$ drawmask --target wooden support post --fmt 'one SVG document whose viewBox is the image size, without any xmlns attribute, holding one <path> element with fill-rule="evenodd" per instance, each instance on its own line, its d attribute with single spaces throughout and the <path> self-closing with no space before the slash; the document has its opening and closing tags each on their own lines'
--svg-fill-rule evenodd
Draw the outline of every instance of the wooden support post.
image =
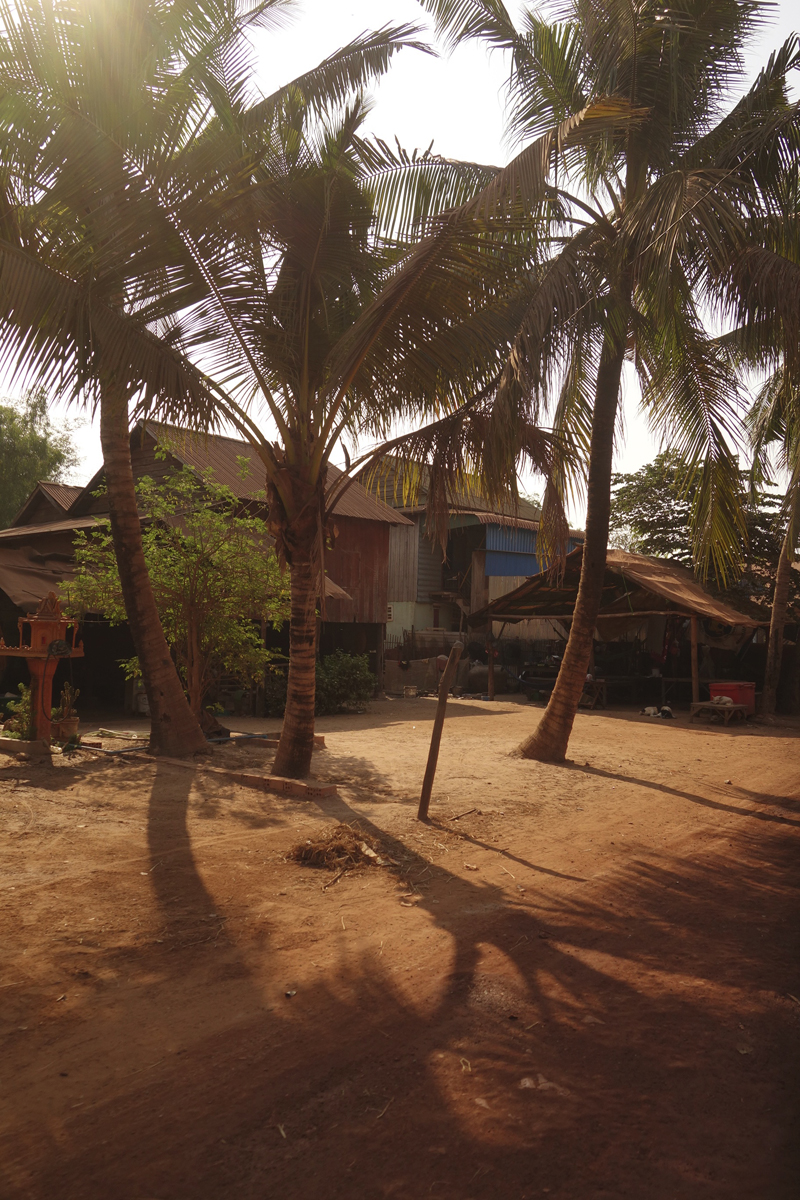
<svg viewBox="0 0 800 1200">
<path fill-rule="evenodd" d="M 698 616 L 692 615 L 690 619 L 691 637 L 691 666 L 692 688 L 692 699 L 693 703 L 698 703 L 700 698 L 699 693 L 698 643 Z"/>
<path fill-rule="evenodd" d="M 448 694 L 451 685 L 455 676 L 457 666 L 463 650 L 463 643 L 455 642 L 451 650 L 439 686 L 438 699 L 426 769 L 423 781 L 418 811 L 418 819 L 425 822 L 428 818 L 428 812 L 433 783 L 437 764 Z"/>
<path fill-rule="evenodd" d="M 488 696 L 490 701 L 494 701 L 495 697 L 494 650 L 491 637 L 488 637 L 486 643 L 488 674 Z"/>
</svg>

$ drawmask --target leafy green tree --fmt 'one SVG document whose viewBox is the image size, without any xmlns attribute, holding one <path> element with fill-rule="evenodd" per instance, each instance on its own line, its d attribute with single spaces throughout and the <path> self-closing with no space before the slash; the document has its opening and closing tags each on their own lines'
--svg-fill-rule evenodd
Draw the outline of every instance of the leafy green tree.
<svg viewBox="0 0 800 1200">
<path fill-rule="evenodd" d="M 39 480 L 66 482 L 80 461 L 74 441 L 74 426 L 69 424 L 56 429 L 49 417 L 46 393 L 41 387 L 27 391 L 21 401 L 10 401 L 0 404 L 0 477 L 3 482 L 0 498 L 0 529 L 8 526 Z"/>
<path fill-rule="evenodd" d="M 692 508 L 692 558 L 723 576 L 736 563 L 744 532 L 735 441 L 739 435 L 738 381 L 725 350 L 705 326 L 706 305 L 731 312 L 753 327 L 782 301 L 762 283 L 784 277 L 776 261 L 749 257 L 763 242 L 763 224 L 779 208 L 784 177 L 797 164 L 800 113 L 788 94 L 787 75 L 798 67 L 798 41 L 794 36 L 774 54 L 749 92 L 727 112 L 721 112 L 732 83 L 741 76 L 744 50 L 769 7 L 755 0 L 571 0 L 556 7 L 553 21 L 528 8 L 515 24 L 501 0 L 422 0 L 451 44 L 478 38 L 509 57 L 509 126 L 512 137 L 542 146 L 539 187 L 541 222 L 536 289 L 522 319 L 500 386 L 536 405 L 551 401 L 554 426 L 569 431 L 588 452 L 587 515 L 580 584 L 564 661 L 543 718 L 520 752 L 536 760 L 564 761 L 587 670 L 603 586 L 608 540 L 613 452 L 624 361 L 632 360 L 642 384 L 643 404 L 656 431 L 699 475 Z M 628 124 L 593 135 L 585 113 L 609 103 L 628 108 Z M 783 306 L 796 308 L 797 287 L 792 285 Z M 558 132 L 545 147 L 542 133 L 556 128 Z"/>
<path fill-rule="evenodd" d="M 693 542 L 692 515 L 701 480 L 697 472 L 694 478 L 687 462 L 673 451 L 665 451 L 633 474 L 614 474 L 612 481 L 610 535 L 614 544 L 636 553 L 670 559 L 691 568 L 693 564 Z M 754 567 L 774 573 L 777 569 L 786 524 L 782 517 L 782 496 L 760 489 L 748 488 L 748 475 L 744 471 L 740 477 L 741 502 L 744 510 L 745 528 L 738 555 L 738 568 L 745 571 Z M 712 571 L 711 582 L 723 589 L 728 581 L 724 578 L 718 580 Z"/>
<path fill-rule="evenodd" d="M 691 516 L 694 485 L 684 490 L 686 463 L 673 452 L 667 451 L 658 455 L 653 462 L 644 466 L 634 473 L 613 475 L 609 534 L 614 545 L 637 553 L 668 558 L 692 566 Z"/>
<path fill-rule="evenodd" d="M 186 468 L 159 484 L 146 477 L 136 486 L 141 508 L 148 520 L 142 536 L 144 555 L 162 626 L 189 696 L 191 709 L 199 719 L 210 688 L 222 673 L 232 674 L 249 683 L 259 683 L 275 655 L 263 646 L 261 622 L 280 626 L 289 614 L 288 580 L 279 567 L 264 520 L 247 512 L 231 491 L 199 479 Z M 76 543 L 77 570 L 74 579 L 64 587 L 68 610 L 75 614 L 100 613 L 116 624 L 128 619 L 111 534 L 107 524 L 99 531 L 79 534 Z M 137 658 L 124 664 L 129 675 L 141 673 Z"/>
</svg>

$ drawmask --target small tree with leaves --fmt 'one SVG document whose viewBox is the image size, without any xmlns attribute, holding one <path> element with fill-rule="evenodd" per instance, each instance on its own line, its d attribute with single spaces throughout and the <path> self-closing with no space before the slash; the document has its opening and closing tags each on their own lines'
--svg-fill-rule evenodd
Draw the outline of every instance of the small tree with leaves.
<svg viewBox="0 0 800 1200">
<path fill-rule="evenodd" d="M 184 469 L 158 484 L 146 476 L 136 486 L 140 505 L 148 520 L 143 535 L 144 553 L 164 632 L 185 685 L 193 712 L 199 716 L 213 683 L 223 674 L 234 674 L 247 684 L 260 680 L 275 655 L 262 644 L 261 624 L 266 621 L 278 626 L 289 616 L 288 579 L 280 570 L 264 521 L 244 508 L 234 493 Z M 125 621 L 126 613 L 110 529 L 107 525 L 76 538 L 77 572 L 64 591 L 71 614 L 100 613 L 116 624 Z M 121 663 L 130 678 L 138 674 L 137 659 Z"/>
</svg>

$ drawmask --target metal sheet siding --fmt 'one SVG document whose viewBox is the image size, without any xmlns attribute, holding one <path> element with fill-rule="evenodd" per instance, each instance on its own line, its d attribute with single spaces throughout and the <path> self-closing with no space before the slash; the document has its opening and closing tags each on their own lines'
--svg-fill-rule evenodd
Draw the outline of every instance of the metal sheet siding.
<svg viewBox="0 0 800 1200">
<path fill-rule="evenodd" d="M 438 543 L 433 543 L 426 533 L 424 524 L 420 523 L 419 529 L 417 586 L 416 601 L 422 603 L 430 603 L 431 592 L 440 592 L 443 588 L 443 557 L 441 547 Z M 420 517 L 421 523 L 425 519 Z"/>
<path fill-rule="evenodd" d="M 487 525 L 486 530 L 486 548 L 490 551 L 506 551 L 515 553 L 536 554 L 537 534 L 531 529 L 497 525 Z"/>
<path fill-rule="evenodd" d="M 417 596 L 418 552 L 417 541 L 420 529 L 416 523 L 402 526 L 391 526 L 389 533 L 388 585 L 388 604 L 416 601 Z"/>
<path fill-rule="evenodd" d="M 486 555 L 485 571 L 487 576 L 512 576 L 526 578 L 532 575 L 538 574 L 540 569 L 538 560 L 534 554 L 516 553 L 508 551 L 492 550 L 487 550 Z"/>
</svg>

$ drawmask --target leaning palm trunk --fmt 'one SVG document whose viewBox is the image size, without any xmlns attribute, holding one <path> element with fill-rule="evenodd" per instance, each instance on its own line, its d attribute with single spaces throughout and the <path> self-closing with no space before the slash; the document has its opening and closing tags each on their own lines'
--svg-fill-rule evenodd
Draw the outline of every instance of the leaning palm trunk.
<svg viewBox="0 0 800 1200">
<path fill-rule="evenodd" d="M 774 715 L 780 676 L 785 626 L 788 606 L 789 586 L 794 555 L 795 528 L 797 519 L 800 514 L 800 485 L 796 485 L 786 536 L 782 548 L 777 571 L 771 614 L 762 703 L 762 712 L 766 715 Z"/>
<path fill-rule="evenodd" d="M 180 756 L 209 749 L 196 717 L 192 714 L 163 633 L 144 557 L 130 454 L 127 401 L 125 395 L 114 388 L 104 387 L 100 407 L 100 431 L 106 478 L 111 529 L 119 575 L 128 621 L 141 668 L 151 716 L 151 748 L 158 754 Z"/>
<path fill-rule="evenodd" d="M 546 710 L 535 733 L 521 745 L 522 756 L 542 761 L 563 763 L 591 657 L 594 631 L 600 607 L 605 573 L 610 515 L 610 496 L 614 435 L 625 343 L 623 335 L 615 344 L 607 339 L 598 369 L 591 439 L 587 494 L 587 518 L 579 587 L 568 641 L 563 661 Z"/>
</svg>

